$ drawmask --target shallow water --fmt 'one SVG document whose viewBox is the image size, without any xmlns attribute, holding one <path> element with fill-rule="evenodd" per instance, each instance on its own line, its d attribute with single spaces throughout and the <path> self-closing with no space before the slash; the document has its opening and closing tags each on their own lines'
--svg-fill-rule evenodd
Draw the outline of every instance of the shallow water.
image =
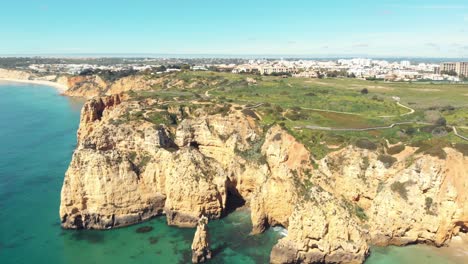
<svg viewBox="0 0 468 264">
<path fill-rule="evenodd" d="M 60 96 L 53 88 L 27 84 L 0 83 L 0 263 L 113 263 L 190 263 L 190 247 L 195 229 L 181 229 L 167 226 L 164 218 L 160 217 L 138 225 L 109 231 L 74 231 L 61 229 L 58 214 L 61 183 L 76 143 L 76 132 L 82 100 Z M 287 232 L 282 229 L 270 230 L 261 235 L 250 236 L 251 224 L 248 211 L 238 211 L 221 220 L 210 222 L 209 228 L 213 244 L 214 259 L 209 263 L 267 263 L 271 249 L 278 239 Z M 367 263 L 462 263 L 429 247 L 415 246 L 406 248 L 375 248 Z M 136 232 L 140 227 L 153 227 L 149 232 Z"/>
</svg>

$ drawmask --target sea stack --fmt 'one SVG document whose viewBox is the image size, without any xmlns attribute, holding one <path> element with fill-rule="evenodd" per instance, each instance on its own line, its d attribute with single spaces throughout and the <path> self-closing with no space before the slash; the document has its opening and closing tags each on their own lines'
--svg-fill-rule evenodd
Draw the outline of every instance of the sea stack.
<svg viewBox="0 0 468 264">
<path fill-rule="evenodd" d="M 192 248 L 192 263 L 201 263 L 211 259 L 210 243 L 209 239 L 209 235 L 207 226 L 208 222 L 208 217 L 202 216 L 198 221 L 197 227 L 191 248 Z"/>
</svg>

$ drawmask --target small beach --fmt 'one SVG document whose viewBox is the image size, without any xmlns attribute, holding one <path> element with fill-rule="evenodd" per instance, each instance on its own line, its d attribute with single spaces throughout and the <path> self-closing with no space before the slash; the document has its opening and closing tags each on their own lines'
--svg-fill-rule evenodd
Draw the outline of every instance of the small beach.
<svg viewBox="0 0 468 264">
<path fill-rule="evenodd" d="M 45 86 L 52 87 L 56 89 L 61 93 L 65 92 L 68 88 L 67 86 L 59 83 L 50 81 L 42 80 L 30 80 L 18 79 L 4 78 L 0 78 L 0 84 L 2 84 L 2 82 L 11 82 L 18 83 L 33 84 Z"/>
</svg>

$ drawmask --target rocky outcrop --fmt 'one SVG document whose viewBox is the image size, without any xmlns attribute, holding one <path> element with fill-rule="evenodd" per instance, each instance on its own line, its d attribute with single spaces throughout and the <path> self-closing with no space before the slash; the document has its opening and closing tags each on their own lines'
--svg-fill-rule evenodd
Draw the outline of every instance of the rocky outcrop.
<svg viewBox="0 0 468 264">
<path fill-rule="evenodd" d="M 73 76 L 67 77 L 66 83 L 69 88 L 64 94 L 70 96 L 75 96 L 91 98 L 100 95 L 104 95 L 108 88 L 108 83 L 101 78 L 97 75 L 90 75 L 88 76 Z M 66 82 L 63 77 L 60 82 Z"/>
<path fill-rule="evenodd" d="M 151 150 L 151 145 L 159 133 L 153 126 L 147 125 L 139 128 L 140 134 L 134 137 L 135 127 L 130 125 L 116 126 L 110 122 L 111 118 L 122 115 L 119 111 L 120 96 L 93 99 L 87 102 L 83 108 L 81 118 L 81 123 L 78 133 L 78 144 L 65 177 L 62 189 L 60 213 L 63 226 L 67 228 L 92 228 L 99 229 L 123 226 L 141 221 L 162 213 L 166 198 L 161 187 L 157 185 L 157 179 L 143 173 L 146 167 L 141 162 L 147 158 L 143 154 L 152 153 L 154 162 L 165 159 L 165 152 L 157 153 Z"/>
<path fill-rule="evenodd" d="M 389 187 L 384 189 L 377 193 L 368 211 L 369 216 L 371 238 L 373 243 L 380 245 L 403 245 L 411 243 L 427 243 L 441 246 L 455 234 L 468 227 L 468 195 L 466 191 L 468 184 L 467 172 L 468 164 L 468 159 L 458 152 L 450 148 L 445 148 L 448 157 L 444 160 L 428 155 L 415 156 L 413 162 L 400 170 L 386 183 Z"/>
<path fill-rule="evenodd" d="M 325 176 L 322 180 L 324 188 L 330 190 L 337 197 L 344 197 L 358 208 L 366 219 L 365 223 L 368 228 L 369 240 L 374 244 L 383 246 L 391 244 L 396 245 L 403 245 L 413 243 L 428 243 L 441 246 L 461 229 L 466 228 L 468 219 L 467 196 L 463 186 L 468 186 L 468 178 L 466 172 L 468 165 L 468 158 L 461 153 L 451 148 L 445 148 L 446 159 L 417 152 L 417 148 L 407 147 L 401 152 L 393 156 L 396 160 L 391 164 L 385 163 L 385 154 L 378 151 L 371 151 L 350 146 L 342 150 L 329 155 L 321 161 L 320 167 Z"/>
<path fill-rule="evenodd" d="M 262 232 L 272 226 L 282 226 L 288 229 L 288 236 L 280 240 L 271 253 L 272 263 L 362 263 L 369 252 L 369 244 L 402 244 L 423 242 L 442 245 L 460 230 L 466 230 L 468 215 L 466 188 L 468 181 L 466 175 L 467 157 L 451 148 L 445 149 L 446 159 L 417 152 L 415 148 L 408 147 L 398 154 L 390 155 L 383 149 L 369 150 L 350 146 L 330 154 L 320 161 L 312 160 L 309 150 L 280 126 L 261 128 L 255 115 L 246 115 L 239 107 L 220 110 L 213 105 L 180 106 L 155 99 L 135 100 L 126 95 L 118 94 L 90 100 L 83 107 L 77 145 L 62 188 L 60 214 L 63 228 L 112 228 L 136 223 L 165 213 L 168 224 L 185 227 L 195 227 L 201 216 L 216 220 L 242 204 L 250 206 L 254 234 Z M 164 123 L 164 114 L 172 118 Z"/>
<path fill-rule="evenodd" d="M 208 222 L 208 217 L 202 216 L 198 221 L 197 227 L 191 248 L 192 250 L 192 263 L 201 263 L 211 259 L 210 240 L 207 226 Z"/>
<path fill-rule="evenodd" d="M 289 219 L 288 235 L 280 240 L 274 247 L 271 254 L 271 263 L 362 263 L 368 254 L 369 248 L 359 225 L 340 203 L 333 198 L 330 194 L 317 187 L 313 187 L 309 190 L 311 198 L 296 205 L 292 214 Z"/>
<path fill-rule="evenodd" d="M 240 195 L 236 187 L 238 179 L 233 177 L 233 172 L 227 169 L 237 148 L 247 148 L 247 138 L 236 143 L 236 139 L 244 136 L 255 137 L 255 127 L 248 128 L 250 120 L 242 118 L 247 126 L 240 129 L 232 129 L 234 123 L 239 123 L 241 113 L 234 113 L 229 116 L 214 115 L 209 117 L 200 112 L 196 120 L 187 119 L 181 122 L 177 129 L 154 125 L 143 117 L 133 120 L 134 113 L 140 113 L 149 105 L 141 105 L 137 102 L 129 101 L 122 103 L 125 98 L 122 94 L 89 100 L 83 107 L 78 135 L 78 144 L 69 168 L 66 174 L 62 191 L 61 215 L 62 225 L 67 228 L 105 228 L 121 226 L 141 221 L 165 212 L 169 224 L 186 227 L 194 227 L 202 214 L 212 219 L 220 218 L 229 209 L 231 197 Z M 223 135 L 228 133 L 234 138 L 224 141 Z M 247 193 L 254 188 L 243 183 Z M 240 170 L 241 164 L 236 164 L 236 170 Z M 122 117 L 129 118 L 122 121 Z"/>
<path fill-rule="evenodd" d="M 128 91 L 131 91 L 149 90 L 155 87 L 161 86 L 163 80 L 159 79 L 151 79 L 147 77 L 140 75 L 131 75 L 133 76 L 124 77 L 117 80 L 112 83 L 109 88 L 106 92 L 107 95 L 117 94 Z"/>
</svg>

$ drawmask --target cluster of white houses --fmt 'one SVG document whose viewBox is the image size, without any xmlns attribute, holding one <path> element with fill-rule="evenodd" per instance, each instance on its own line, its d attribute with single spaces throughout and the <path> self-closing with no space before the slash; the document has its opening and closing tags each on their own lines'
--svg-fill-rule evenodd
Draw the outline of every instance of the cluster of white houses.
<svg viewBox="0 0 468 264">
<path fill-rule="evenodd" d="M 320 76 L 326 76 L 331 73 L 338 72 L 342 75 L 352 76 L 358 78 L 371 78 L 401 81 L 418 80 L 422 79 L 440 81 L 444 80 L 451 81 L 459 81 L 461 76 L 468 77 L 468 62 L 460 62 L 436 64 L 432 63 L 423 63 L 413 64 L 409 61 L 405 60 L 398 62 L 390 62 L 383 60 L 377 60 L 357 58 L 358 59 L 342 59 L 335 61 L 294 60 L 277 60 L 273 61 L 263 60 L 252 60 L 245 64 L 238 65 L 232 69 L 232 73 L 255 73 L 263 75 L 282 74 L 290 74 L 294 77 L 312 78 L 316 78 Z"/>
</svg>

